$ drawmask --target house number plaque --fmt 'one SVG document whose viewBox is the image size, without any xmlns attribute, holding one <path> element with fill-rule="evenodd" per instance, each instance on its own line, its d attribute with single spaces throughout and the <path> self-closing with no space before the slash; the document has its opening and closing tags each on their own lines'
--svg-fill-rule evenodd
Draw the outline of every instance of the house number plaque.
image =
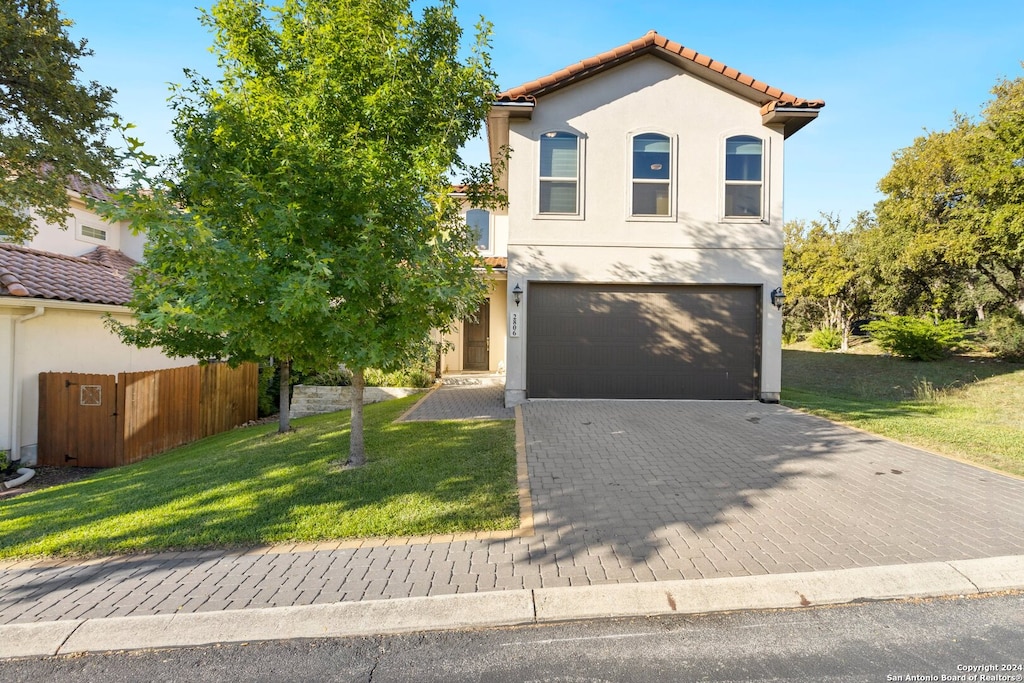
<svg viewBox="0 0 1024 683">
<path fill-rule="evenodd" d="M 519 326 L 520 320 L 518 311 L 512 311 L 509 316 L 509 323 L 508 328 L 510 337 L 519 337 Z"/>
</svg>

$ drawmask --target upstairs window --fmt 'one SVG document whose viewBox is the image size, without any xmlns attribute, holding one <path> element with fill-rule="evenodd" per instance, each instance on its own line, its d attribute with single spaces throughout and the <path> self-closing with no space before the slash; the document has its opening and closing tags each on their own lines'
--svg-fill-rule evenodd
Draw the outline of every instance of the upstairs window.
<svg viewBox="0 0 1024 683">
<path fill-rule="evenodd" d="M 763 192 L 763 140 L 752 136 L 736 136 L 726 139 L 725 190 L 724 212 L 726 217 L 759 218 L 763 216 L 762 206 Z"/>
<path fill-rule="evenodd" d="M 669 216 L 671 209 L 671 142 L 667 136 L 654 133 L 645 133 L 634 136 L 632 147 L 632 216 Z"/>
<path fill-rule="evenodd" d="M 579 214 L 579 137 L 571 133 L 558 131 L 543 133 L 540 139 L 539 204 L 539 212 L 543 214 Z"/>
<path fill-rule="evenodd" d="M 491 236 L 490 231 L 490 211 L 479 209 L 472 209 L 466 212 L 466 223 L 476 236 L 476 246 L 482 252 L 491 251 L 490 240 Z"/>
</svg>

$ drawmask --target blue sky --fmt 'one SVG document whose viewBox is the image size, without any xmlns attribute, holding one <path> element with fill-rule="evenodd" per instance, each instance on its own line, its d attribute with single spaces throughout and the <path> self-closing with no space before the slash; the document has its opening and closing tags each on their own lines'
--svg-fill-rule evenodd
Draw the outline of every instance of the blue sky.
<svg viewBox="0 0 1024 683">
<path fill-rule="evenodd" d="M 948 129 L 954 111 L 977 116 L 997 80 L 1024 75 L 1024 3 L 1019 0 L 930 0 L 791 0 L 785 3 L 741 0 L 715 2 L 683 0 L 561 0 L 461 0 L 459 12 L 463 27 L 471 27 L 482 14 L 494 25 L 492 58 L 501 88 L 510 88 L 630 41 L 652 30 L 796 96 L 827 101 L 820 118 L 786 141 L 785 218 L 814 219 L 821 211 L 839 214 L 844 222 L 861 210 L 870 210 L 879 197 L 875 184 L 890 169 L 892 152 L 910 144 L 925 130 Z M 71 35 L 87 39 L 96 56 L 83 61 L 83 77 L 117 89 L 117 113 L 134 124 L 148 151 L 162 155 L 174 151 L 167 105 L 168 83 L 182 81 L 185 66 L 215 75 L 211 36 L 199 22 L 196 6 L 209 7 L 210 0 L 59 0 L 63 13 L 75 23 Z M 465 150 L 471 161 L 485 161 L 485 146 L 476 143 Z"/>
</svg>

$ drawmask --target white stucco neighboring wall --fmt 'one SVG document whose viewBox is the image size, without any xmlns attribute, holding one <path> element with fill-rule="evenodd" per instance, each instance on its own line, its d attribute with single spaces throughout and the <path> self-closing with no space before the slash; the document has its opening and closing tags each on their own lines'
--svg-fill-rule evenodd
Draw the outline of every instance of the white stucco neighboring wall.
<svg viewBox="0 0 1024 683">
<path fill-rule="evenodd" d="M 125 308 L 96 305 L 19 299 L 15 302 L 5 296 L 0 302 L 0 408 L 0 451 L 17 448 L 25 465 L 35 463 L 38 438 L 38 376 L 40 372 L 67 372 L 111 374 L 192 365 L 197 360 L 168 358 L 158 349 L 138 349 L 125 344 L 103 324 L 103 316 L 110 311 L 118 321 L 127 322 L 132 319 Z M 26 316 L 35 316 L 20 322 Z"/>
<path fill-rule="evenodd" d="M 522 305 L 524 327 L 518 337 L 508 339 L 507 358 L 506 403 L 513 406 L 526 398 L 525 348 L 529 331 L 525 326 L 530 282 L 548 282 L 728 284 L 762 287 L 761 398 L 777 398 L 781 383 L 781 314 L 768 303 L 769 292 L 782 283 L 782 222 L 783 133 L 763 125 L 759 105 L 700 79 L 663 60 L 648 55 L 539 98 L 530 119 L 512 119 L 509 134 L 509 292 L 519 283 L 525 292 Z M 538 215 L 539 138 L 547 131 L 571 131 L 580 137 L 580 212 L 578 216 Z M 632 177 L 631 135 L 652 131 L 669 137 L 672 143 L 672 210 L 668 217 L 630 217 Z M 725 139 L 738 134 L 762 138 L 764 159 L 763 218 L 723 219 Z"/>
<path fill-rule="evenodd" d="M 71 216 L 63 226 L 49 225 L 36 216 L 34 223 L 37 233 L 25 246 L 36 250 L 72 256 L 79 256 L 91 251 L 98 246 L 105 246 L 113 250 L 119 250 L 134 260 L 141 261 L 143 256 L 144 235 L 134 235 L 126 223 L 113 223 L 106 221 L 88 208 L 82 199 L 74 196 L 69 199 Z M 95 230 L 102 231 L 102 240 L 98 235 Z"/>
</svg>

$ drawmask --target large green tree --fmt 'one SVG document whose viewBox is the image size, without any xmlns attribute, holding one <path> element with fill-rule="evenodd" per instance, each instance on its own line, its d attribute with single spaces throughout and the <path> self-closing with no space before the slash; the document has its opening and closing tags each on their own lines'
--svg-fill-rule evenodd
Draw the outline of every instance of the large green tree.
<svg viewBox="0 0 1024 683">
<path fill-rule="evenodd" d="M 784 288 L 787 293 L 788 316 L 804 323 L 805 327 L 826 327 L 842 333 L 842 350 L 848 350 L 852 321 L 869 313 L 871 304 L 867 274 L 858 257 L 862 235 L 869 229 L 870 221 L 863 213 L 855 219 L 848 230 L 841 230 L 838 217 L 826 214 L 808 224 L 801 221 L 792 221 L 784 224 Z"/>
<path fill-rule="evenodd" d="M 148 230 L 145 266 L 135 281 L 137 324 L 121 332 L 137 344 L 159 344 L 174 354 L 226 356 L 235 359 L 275 357 L 284 368 L 321 369 L 341 361 L 353 372 L 354 393 L 349 464 L 363 464 L 362 404 L 363 370 L 372 367 L 392 369 L 419 358 L 432 331 L 472 312 L 484 293 L 471 232 L 459 218 L 448 175 L 453 167 L 477 178 L 488 175 L 463 165 L 458 149 L 480 130 L 496 89 L 488 55 L 488 28 L 482 22 L 464 57 L 460 55 L 462 34 L 452 0 L 441 0 L 414 17 L 408 0 L 286 0 L 277 8 L 258 0 L 219 0 L 206 16 L 223 74 L 215 83 L 194 75 L 172 97 L 179 154 L 154 183 L 139 170 L 135 187 L 107 210 Z M 287 404 L 282 405 L 281 429 L 287 429 Z M 140 161 L 153 161 L 137 150 Z"/>
<path fill-rule="evenodd" d="M 876 206 L 877 220 L 885 241 L 891 245 L 891 257 L 883 264 L 882 277 L 899 291 L 916 292 L 940 309 L 956 299 L 971 301 L 982 315 L 991 291 L 999 292 L 999 306 L 1024 311 L 1024 106 L 1024 78 L 1000 82 L 993 91 L 994 97 L 977 123 L 958 115 L 950 131 L 931 132 L 915 140 L 912 145 L 895 153 L 893 167 L 878 185 L 885 196 Z M 960 283 L 969 283 L 968 296 L 958 291 Z"/>
<path fill-rule="evenodd" d="M 66 32 L 71 22 L 61 16 L 57 3 L 52 0 L 4 0 L 0 5 L 0 235 L 18 243 L 31 239 L 35 232 L 29 211 L 34 210 L 48 223 L 63 225 L 69 213 L 66 188 L 69 176 L 74 176 L 88 184 L 109 184 L 118 155 L 106 142 L 113 118 L 111 104 L 114 91 L 92 82 L 86 84 L 79 81 L 79 60 L 92 54 L 84 40 L 73 41 Z"/>
</svg>

